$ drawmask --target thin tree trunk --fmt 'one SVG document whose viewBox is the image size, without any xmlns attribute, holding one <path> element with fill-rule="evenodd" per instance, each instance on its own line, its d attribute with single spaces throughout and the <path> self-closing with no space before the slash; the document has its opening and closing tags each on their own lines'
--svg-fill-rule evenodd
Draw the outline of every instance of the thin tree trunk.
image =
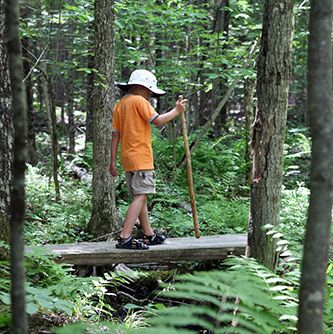
<svg viewBox="0 0 333 334">
<path fill-rule="evenodd" d="M 43 83 L 42 82 L 41 75 L 37 76 L 37 92 L 38 106 L 38 110 L 39 114 L 43 113 L 43 91 L 42 87 Z"/>
<path fill-rule="evenodd" d="M 11 285 L 11 298 L 12 330 L 13 334 L 23 334 L 28 332 L 28 325 L 27 316 L 25 310 L 25 291 L 24 287 L 25 277 L 23 259 L 24 261 L 24 250 L 23 231 L 25 208 L 25 167 L 27 152 L 26 148 L 27 132 L 26 98 L 24 88 L 22 83 L 23 77 L 23 68 L 20 45 L 18 25 L 19 23 L 19 2 L 16 0 L 7 0 L 6 14 L 8 33 L 8 49 L 9 67 L 13 104 L 14 138 L 14 146 L 13 175 L 11 187 L 11 212 L 10 231 Z"/>
<path fill-rule="evenodd" d="M 333 144 L 332 135 L 333 131 L 332 64 L 332 30 L 333 4 L 332 0 L 326 0 L 316 1 L 312 0 L 310 15 L 310 32 L 308 54 L 308 105 L 309 109 L 312 140 L 312 156 L 310 186 L 311 191 L 303 254 L 300 294 L 298 333 L 307 334 L 323 334 L 323 308 L 325 297 L 325 286 L 326 272 L 330 243 L 332 215 L 333 191 Z"/>
<path fill-rule="evenodd" d="M 0 0 L 0 172 L 0 239 L 9 243 L 10 202 L 10 184 L 12 175 L 11 171 L 12 163 L 12 148 L 13 136 L 12 121 L 13 123 L 12 106 L 9 74 L 7 49 L 4 42 L 5 38 L 5 0 Z"/>
<path fill-rule="evenodd" d="M 54 57 L 55 62 L 62 63 L 70 61 L 67 56 L 68 54 L 67 47 L 69 50 L 72 46 L 67 39 L 67 33 L 64 37 L 64 29 L 66 29 L 65 25 L 62 21 L 62 7 L 64 3 L 73 4 L 69 1 L 62 0 L 58 2 L 59 6 L 57 15 L 53 4 L 53 13 L 49 12 L 49 15 L 54 17 L 54 21 L 51 28 L 50 34 L 54 34 L 54 37 L 50 39 L 50 48 L 54 53 L 53 57 Z M 64 110 L 66 101 L 65 101 L 67 89 L 66 81 L 63 76 L 59 73 L 55 73 L 53 81 L 54 91 L 54 103 L 62 109 L 60 110 Z M 61 117 L 61 127 L 65 128 L 65 118 Z M 69 31 L 70 39 L 74 39 L 72 35 Z M 73 28 L 73 23 L 71 23 L 70 27 Z M 58 17 L 56 20 L 56 14 Z M 54 69 L 55 67 L 51 68 Z"/>
<path fill-rule="evenodd" d="M 27 146 L 28 156 L 27 160 L 31 165 L 35 166 L 38 161 L 37 156 L 37 152 L 35 136 L 34 123 L 33 97 L 32 77 L 32 73 L 30 73 L 31 68 L 31 64 L 29 60 L 29 56 L 27 51 L 30 47 L 30 43 L 27 37 L 22 39 L 22 53 L 23 59 L 24 75 L 26 79 L 25 82 L 27 101 L 27 119 L 28 129 Z"/>
<path fill-rule="evenodd" d="M 93 206 L 92 215 L 88 225 L 89 232 L 97 236 L 104 235 L 111 232 L 115 232 L 118 228 L 117 223 L 117 215 L 115 203 L 115 186 L 114 181 L 109 172 L 110 159 L 112 112 L 114 101 L 114 15 L 114 0 L 95 0 L 95 67 L 99 74 L 94 76 L 100 84 L 95 88 L 94 103 L 94 116 L 93 165 Z"/>
<path fill-rule="evenodd" d="M 228 40 L 229 32 L 229 28 L 230 14 L 228 9 L 229 5 L 229 0 L 215 0 L 215 17 L 214 22 L 213 31 L 219 35 L 223 34 L 226 42 Z M 216 79 L 213 81 L 212 96 L 212 108 L 214 111 L 221 97 L 227 92 L 227 87 L 225 83 L 223 83 L 221 79 Z M 217 137 L 221 136 L 222 131 L 222 127 L 226 127 L 227 117 L 228 103 L 226 103 L 216 118 L 214 124 L 214 136 Z M 225 47 L 225 43 L 221 46 L 219 42 L 219 38 L 217 38 L 216 52 L 224 53 Z M 226 70 L 227 66 L 223 64 L 221 69 Z"/>
<path fill-rule="evenodd" d="M 75 126 L 74 103 L 75 85 L 74 87 L 75 79 L 75 75 L 76 73 L 75 68 L 70 68 L 69 70 L 67 86 L 66 95 L 67 108 L 68 124 L 68 132 L 69 148 L 68 152 L 72 158 L 75 153 L 75 137 L 76 131 Z M 67 29 L 68 31 L 68 38 L 66 44 L 70 46 L 70 50 L 73 50 L 74 45 L 74 41 L 75 23 L 73 20 L 69 20 Z M 72 64 L 73 62 L 73 52 L 69 51 L 67 57 Z M 73 5 L 73 0 L 68 1 L 68 5 Z"/>
<path fill-rule="evenodd" d="M 93 140 L 93 110 L 94 88 L 94 58 L 93 51 L 94 53 L 93 46 L 88 57 L 88 62 L 87 66 L 91 71 L 87 76 L 87 81 L 86 102 L 86 132 L 85 145 L 87 148 L 87 143 L 92 142 Z M 89 31 L 89 36 L 92 35 L 92 31 L 91 34 Z M 92 46 L 93 45 L 93 41 L 91 41 Z"/>
<path fill-rule="evenodd" d="M 251 153 L 250 144 L 252 136 L 252 126 L 254 118 L 254 100 L 253 102 L 256 81 L 252 77 L 245 80 L 244 88 L 244 92 L 243 107 L 245 118 L 245 150 L 244 159 L 246 163 L 245 178 L 247 184 L 251 184 Z"/>
<path fill-rule="evenodd" d="M 47 111 L 48 117 L 48 125 L 51 141 L 51 154 L 52 172 L 55 191 L 56 200 L 58 201 L 60 198 L 60 189 L 58 177 L 59 163 L 58 157 L 59 153 L 58 137 L 57 128 L 56 114 L 55 110 L 53 90 L 51 81 L 47 74 L 46 64 L 42 63 L 41 66 L 42 71 L 41 78 L 42 82 L 43 98 Z"/>
<path fill-rule="evenodd" d="M 276 227 L 279 223 L 279 217 L 283 167 L 283 148 L 286 125 L 289 81 L 291 62 L 290 58 L 293 27 L 293 14 L 294 0 L 265 0 L 263 25 L 261 41 L 261 47 L 258 59 L 257 90 L 258 103 L 253 132 L 253 176 L 251 188 L 251 204 L 248 237 L 250 255 L 270 269 L 275 269 L 277 260 L 276 247 L 274 240 L 264 232 L 263 227 L 270 224 Z"/>
<path fill-rule="evenodd" d="M 70 69 L 69 79 L 67 93 L 66 92 L 67 98 L 67 104 L 68 126 L 68 130 L 69 150 L 69 154 L 73 156 L 75 153 L 75 136 L 76 132 L 75 128 L 74 107 L 74 70 Z"/>
</svg>

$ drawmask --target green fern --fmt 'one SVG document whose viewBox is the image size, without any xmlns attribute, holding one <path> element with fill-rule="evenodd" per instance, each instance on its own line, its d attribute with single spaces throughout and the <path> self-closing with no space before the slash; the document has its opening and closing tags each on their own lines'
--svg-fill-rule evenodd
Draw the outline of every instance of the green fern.
<svg viewBox="0 0 333 334">
<path fill-rule="evenodd" d="M 143 328 L 131 328 L 125 325 L 113 324 L 104 324 L 103 331 L 91 325 L 86 325 L 95 333 L 116 333 L 123 334 L 127 333 L 134 334 L 148 333 L 155 334 L 191 334 L 205 331 L 210 334 L 237 333 L 241 334 L 292 333 L 295 329 L 297 302 L 297 297 L 289 280 L 281 278 L 260 265 L 254 259 L 240 258 L 231 258 L 225 262 L 229 268 L 225 271 L 199 272 L 180 276 L 174 284 L 165 286 L 163 294 L 172 300 L 176 299 L 181 301 L 184 305 L 157 310 L 147 321 L 148 326 Z M 66 333 L 59 330 L 57 333 Z"/>
<path fill-rule="evenodd" d="M 195 326 L 196 328 L 205 329 L 212 333 L 226 333 L 230 331 L 234 333 L 272 333 L 277 329 L 286 333 L 294 326 L 297 303 L 293 303 L 295 297 L 287 294 L 289 282 L 280 278 L 250 259 L 238 259 L 234 258 L 226 262 L 232 267 L 227 271 L 201 272 L 194 275 L 187 275 L 181 276 L 178 282 L 173 286 L 173 290 L 166 292 L 169 297 L 195 301 L 189 305 L 168 309 L 160 313 L 158 318 L 154 318 L 150 321 L 158 333 L 159 325 L 167 325 L 171 328 L 178 328 Z M 237 322 L 237 327 L 231 324 Z M 236 298 L 240 303 L 235 303 Z M 287 320 L 281 322 L 281 318 Z"/>
</svg>

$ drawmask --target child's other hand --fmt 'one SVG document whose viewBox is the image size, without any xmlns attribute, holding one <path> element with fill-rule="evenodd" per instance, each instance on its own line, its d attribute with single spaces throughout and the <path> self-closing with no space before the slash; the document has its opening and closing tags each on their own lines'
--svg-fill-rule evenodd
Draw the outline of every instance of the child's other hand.
<svg viewBox="0 0 333 334">
<path fill-rule="evenodd" d="M 110 164 L 110 169 L 109 167 L 110 174 L 114 177 L 115 177 L 119 174 L 117 172 L 116 165 L 114 164 Z"/>
<path fill-rule="evenodd" d="M 185 111 L 186 109 L 187 99 L 183 99 L 183 97 L 184 96 L 180 95 L 176 103 L 176 104 L 175 108 L 178 114 L 179 115 Z"/>
</svg>

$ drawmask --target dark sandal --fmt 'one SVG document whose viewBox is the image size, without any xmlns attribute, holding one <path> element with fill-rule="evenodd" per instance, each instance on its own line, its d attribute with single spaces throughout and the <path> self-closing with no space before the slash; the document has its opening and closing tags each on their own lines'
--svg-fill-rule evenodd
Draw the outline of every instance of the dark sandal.
<svg viewBox="0 0 333 334">
<path fill-rule="evenodd" d="M 163 244 L 167 238 L 165 235 L 161 234 L 155 232 L 154 234 L 150 236 L 144 235 L 143 239 L 142 239 L 145 244 L 148 245 L 156 245 Z"/>
<path fill-rule="evenodd" d="M 139 240 L 138 240 L 131 236 L 132 237 L 130 237 L 126 239 L 120 238 L 118 239 L 118 243 L 116 244 L 116 248 L 121 249 L 125 249 L 142 250 L 146 250 L 150 248 L 143 242 Z"/>
</svg>

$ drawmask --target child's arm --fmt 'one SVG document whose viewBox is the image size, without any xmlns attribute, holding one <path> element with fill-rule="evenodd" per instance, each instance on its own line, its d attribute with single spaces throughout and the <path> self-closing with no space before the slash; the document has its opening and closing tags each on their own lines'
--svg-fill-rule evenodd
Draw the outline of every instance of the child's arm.
<svg viewBox="0 0 333 334">
<path fill-rule="evenodd" d="M 156 126 L 158 126 L 163 125 L 167 123 L 177 116 L 184 112 L 186 108 L 187 99 L 183 100 L 180 98 L 176 103 L 175 108 L 168 112 L 160 115 L 153 120 L 152 123 Z"/>
<path fill-rule="evenodd" d="M 113 177 L 115 177 L 117 176 L 116 161 L 117 154 L 119 142 L 119 132 L 112 132 L 111 152 L 111 153 L 110 172 Z"/>
</svg>

